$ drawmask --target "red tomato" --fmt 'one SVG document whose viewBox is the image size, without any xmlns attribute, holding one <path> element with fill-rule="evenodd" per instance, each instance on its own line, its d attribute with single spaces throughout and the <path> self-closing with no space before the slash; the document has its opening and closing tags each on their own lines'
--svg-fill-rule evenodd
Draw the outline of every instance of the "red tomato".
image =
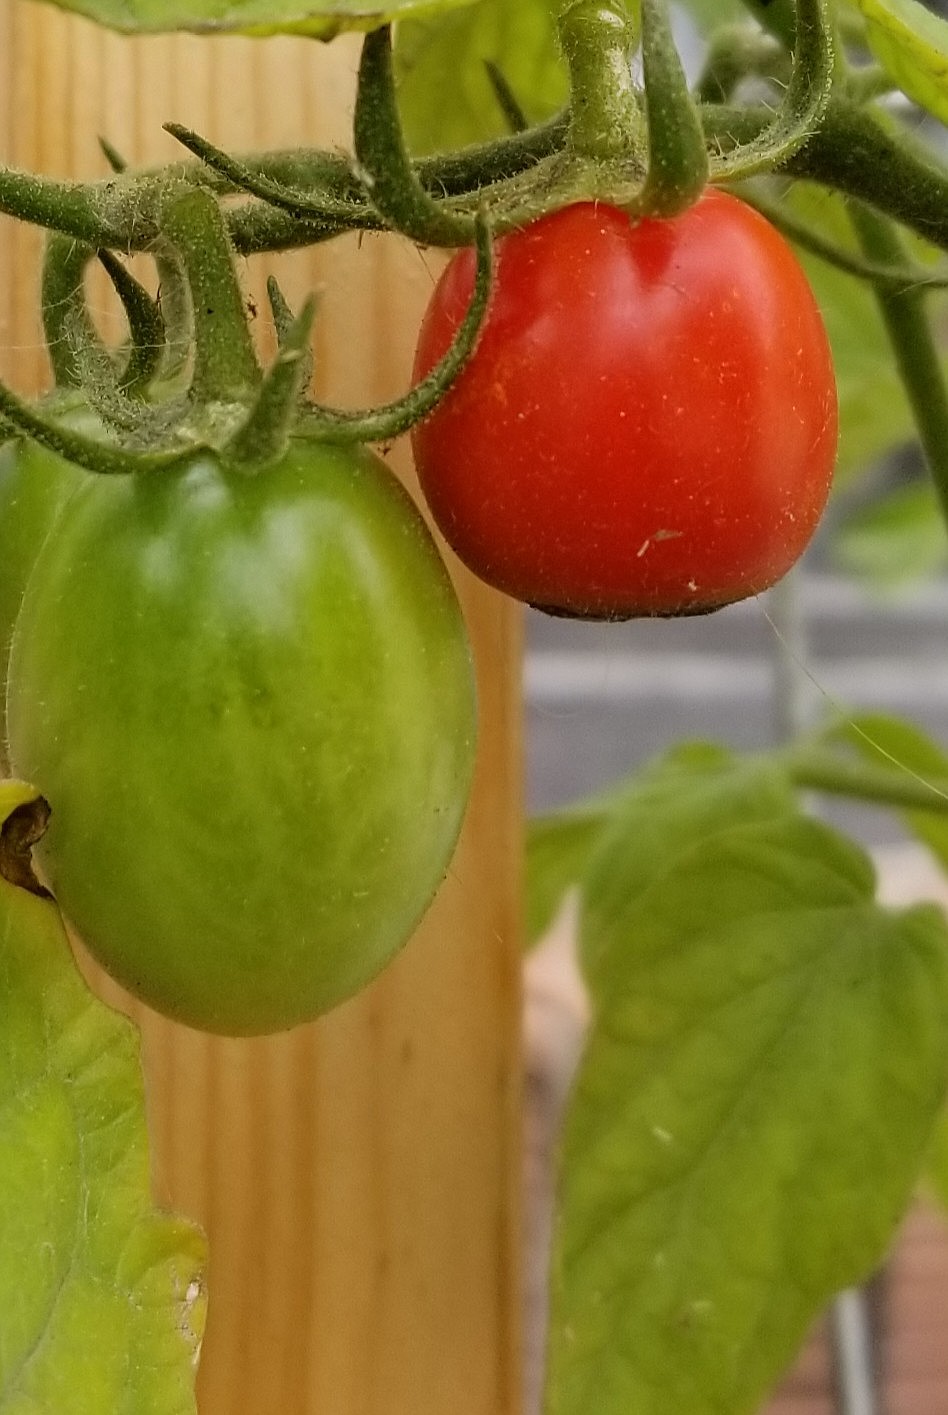
<svg viewBox="0 0 948 1415">
<path fill-rule="evenodd" d="M 555 613 L 597 618 L 692 614 L 714 609 L 769 587 L 793 565 L 809 541 L 827 500 L 837 444 L 837 396 L 827 336 L 814 298 L 790 246 L 761 216 L 735 198 L 710 188 L 694 206 L 672 219 L 633 220 L 613 206 L 587 202 L 562 209 L 498 240 L 493 300 L 474 356 L 436 410 L 413 431 L 420 482 L 437 524 L 460 558 L 481 578 L 514 597 Z M 453 258 L 436 287 L 421 329 L 414 373 L 422 377 L 444 352 L 464 315 L 474 283 L 474 253 L 464 249 Z"/>
</svg>

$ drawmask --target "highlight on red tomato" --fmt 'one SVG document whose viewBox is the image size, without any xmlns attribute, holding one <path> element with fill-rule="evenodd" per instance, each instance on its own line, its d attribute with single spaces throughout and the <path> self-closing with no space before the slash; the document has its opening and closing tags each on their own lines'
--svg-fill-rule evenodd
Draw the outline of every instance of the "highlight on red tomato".
<svg viewBox="0 0 948 1415">
<path fill-rule="evenodd" d="M 710 188 L 697 203 L 675 218 L 635 220 L 611 205 L 589 202 L 561 209 L 497 240 L 493 297 L 475 354 L 434 412 L 413 430 L 413 444 L 421 486 L 439 528 L 458 555 L 481 579 L 520 600 L 557 614 L 609 619 L 703 613 L 764 590 L 786 574 L 811 539 L 829 493 L 837 445 L 837 397 L 829 344 L 817 305 L 796 257 L 779 232 L 742 201 Z M 465 249 L 454 256 L 435 288 L 420 331 L 414 376 L 423 377 L 444 352 L 467 307 L 473 286 L 474 254 Z"/>
<path fill-rule="evenodd" d="M 9 670 L 8 723 L 13 769 L 40 789 L 53 807 L 49 830 L 35 853 L 64 914 L 98 961 L 133 994 L 174 1018 L 205 1030 L 234 1034 L 273 1032 L 313 1018 L 363 987 L 405 943 L 442 880 L 458 836 L 472 775 L 475 743 L 474 687 L 469 645 L 454 590 L 426 525 L 394 475 L 368 450 L 295 441 L 279 463 L 254 473 L 226 468 L 206 452 L 167 472 L 88 477 L 61 514 L 39 555 L 16 620 Z"/>
</svg>

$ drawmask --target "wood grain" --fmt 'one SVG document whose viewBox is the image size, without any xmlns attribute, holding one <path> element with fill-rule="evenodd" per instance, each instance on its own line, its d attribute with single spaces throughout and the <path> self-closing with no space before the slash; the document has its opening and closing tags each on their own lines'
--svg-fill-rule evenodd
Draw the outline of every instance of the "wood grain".
<svg viewBox="0 0 948 1415">
<path fill-rule="evenodd" d="M 406 952 L 368 992 L 318 1024 L 272 1039 L 238 1042 L 204 1037 L 133 1008 L 143 1027 L 156 1189 L 162 1199 L 201 1220 L 211 1240 L 209 1324 L 199 1381 L 201 1415 L 506 1415 L 520 1405 L 518 1240 L 520 1137 L 518 908 L 520 841 L 519 618 L 455 568 L 479 660 L 480 768 L 464 837 L 437 902 Z M 174 118 L 233 148 L 346 142 L 356 48 L 285 40 L 120 39 L 44 6 L 0 0 L 0 157 L 23 167 L 61 176 L 106 174 L 95 139 L 103 133 L 135 164 L 177 157 L 179 150 L 159 125 Z M 394 240 L 348 241 L 278 261 L 279 276 L 290 297 L 317 284 L 325 289 L 316 346 L 320 394 L 352 405 L 391 396 L 407 383 L 413 329 L 433 276 L 430 262 Z M 5 219 L 0 222 L 0 370 L 21 392 L 38 389 L 45 375 L 36 310 L 38 239 Z M 259 305 L 266 264 L 251 261 L 244 272 Z M 123 1006 L 125 1000 L 87 964 L 104 993 Z M 393 462 L 410 480 L 404 445 Z"/>
</svg>

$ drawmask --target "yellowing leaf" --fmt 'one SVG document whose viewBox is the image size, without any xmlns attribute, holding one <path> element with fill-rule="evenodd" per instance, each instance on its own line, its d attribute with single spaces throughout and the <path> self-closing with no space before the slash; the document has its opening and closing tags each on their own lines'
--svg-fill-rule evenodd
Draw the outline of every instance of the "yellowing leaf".
<svg viewBox="0 0 948 1415">
<path fill-rule="evenodd" d="M 15 836 L 29 843 L 32 826 L 27 815 L 37 794 L 21 783 L 1 782 L 0 791 L 0 1045 L 0 1415 L 195 1415 L 194 1377 L 204 1318 L 204 1237 L 189 1223 L 154 1209 L 151 1199 L 138 1034 L 131 1024 L 93 997 L 78 974 L 53 900 L 9 881 L 9 874 L 26 879 Z"/>
<path fill-rule="evenodd" d="M 875 56 L 906 95 L 943 122 L 948 122 L 948 22 L 932 13 L 916 0 L 857 0 L 858 7 L 865 18 L 867 38 Z"/>
<path fill-rule="evenodd" d="M 547 117 L 566 100 L 567 88 L 566 71 L 558 53 L 555 19 L 559 0 L 482 0 L 477 4 L 456 14 L 440 15 L 399 26 L 396 51 L 402 117 L 410 145 L 416 154 L 447 150 L 500 135 L 507 131 L 506 121 L 489 82 L 487 63 L 498 66 L 517 101 L 532 122 Z"/>
</svg>

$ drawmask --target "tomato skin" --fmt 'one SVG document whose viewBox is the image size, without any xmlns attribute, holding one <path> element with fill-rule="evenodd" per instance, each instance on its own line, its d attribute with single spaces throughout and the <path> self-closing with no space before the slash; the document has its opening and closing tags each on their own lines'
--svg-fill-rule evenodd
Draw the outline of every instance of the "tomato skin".
<svg viewBox="0 0 948 1415">
<path fill-rule="evenodd" d="M 29 575 L 41 547 L 65 504 L 87 475 L 81 469 L 31 442 L 14 439 L 0 446 L 0 768 L 5 764 L 6 742 L 5 705 L 6 667 L 14 625 Z"/>
<path fill-rule="evenodd" d="M 208 454 L 173 472 L 94 478 L 71 501 L 39 557 L 18 617 L 11 654 L 8 711 L 13 763 L 51 802 L 53 816 L 38 859 L 63 911 L 96 958 L 135 995 L 182 1022 L 234 1036 L 282 1030 L 326 1011 L 372 978 L 407 939 L 442 879 L 458 834 L 472 774 L 475 730 L 471 659 L 457 600 L 427 528 L 400 484 L 370 452 L 296 443 L 277 466 L 253 476 L 225 470 Z"/>
<path fill-rule="evenodd" d="M 710 188 L 695 205 L 674 219 L 638 221 L 605 204 L 583 203 L 562 209 L 498 240 L 492 303 L 475 354 L 438 407 L 412 433 L 420 483 L 438 526 L 461 559 L 481 578 L 516 598 L 559 613 L 606 619 L 704 612 L 763 590 L 781 577 L 804 551 L 828 497 L 837 443 L 837 397 L 828 340 L 814 298 L 791 248 L 763 218 L 735 198 Z M 420 331 L 414 376 L 422 377 L 444 352 L 465 311 L 473 287 L 474 255 L 466 249 L 452 258 L 433 294 Z"/>
</svg>

